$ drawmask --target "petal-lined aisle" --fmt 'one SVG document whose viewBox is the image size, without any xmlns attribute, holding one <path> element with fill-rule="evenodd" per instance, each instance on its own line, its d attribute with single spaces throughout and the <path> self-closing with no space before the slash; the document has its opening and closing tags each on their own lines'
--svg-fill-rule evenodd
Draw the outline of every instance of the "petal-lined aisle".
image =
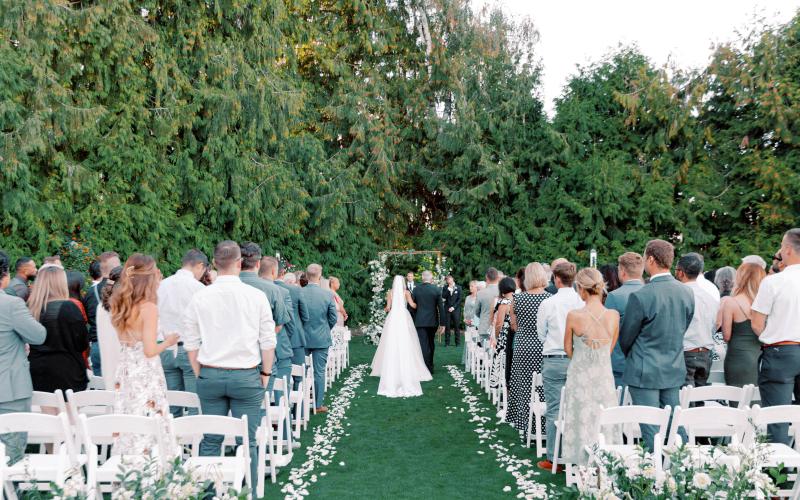
<svg viewBox="0 0 800 500">
<path fill-rule="evenodd" d="M 526 481 L 553 483 L 555 479 L 549 473 L 529 472 L 529 465 L 535 468 L 534 454 L 518 444 L 516 433 L 507 424 L 497 425 L 493 410 L 478 386 L 468 379 L 455 380 L 445 365 L 459 365 L 462 349 L 437 347 L 434 380 L 423 384 L 424 395 L 418 398 L 390 399 L 376 395 L 378 379 L 366 376 L 356 387 L 346 382 L 350 378 L 350 372 L 345 373 L 329 393 L 335 398 L 342 387 L 355 391 L 346 412 L 340 416 L 343 432 L 331 451 L 336 455 L 327 465 L 319 464 L 301 483 L 311 498 L 515 498 L 524 490 L 535 490 L 514 476 L 524 476 Z M 369 363 L 375 348 L 363 345 L 357 337 L 351 344 L 351 370 L 358 370 L 360 364 Z M 268 484 L 266 493 L 268 498 L 285 497 L 283 490 L 291 482 L 289 469 L 280 470 L 277 485 Z M 316 431 L 310 428 L 302 437 L 303 446 L 295 454 L 292 466 L 297 467 L 308 461 L 307 452 Z M 312 427 L 324 424 L 324 415 L 312 417 Z M 564 480 L 559 477 L 549 491 L 559 491 Z"/>
</svg>

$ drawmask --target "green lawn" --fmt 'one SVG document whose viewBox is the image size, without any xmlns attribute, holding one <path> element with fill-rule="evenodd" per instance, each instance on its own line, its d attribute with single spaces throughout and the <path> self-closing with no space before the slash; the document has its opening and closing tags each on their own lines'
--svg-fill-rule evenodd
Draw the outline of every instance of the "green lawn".
<svg viewBox="0 0 800 500">
<path fill-rule="evenodd" d="M 517 469 L 523 473 L 534 470 L 537 458 L 519 442 L 518 434 L 507 424 L 496 425 L 495 411 L 484 392 L 467 376 L 472 395 L 478 396 L 480 410 L 477 416 L 487 417 L 485 425 L 473 420 L 461 389 L 453 386 L 454 380 L 445 365 L 456 365 L 461 370 L 461 348 L 437 346 L 434 380 L 423 384 L 424 395 L 418 398 L 390 399 L 376 395 L 378 379 L 367 376 L 359 387 L 346 415 L 345 430 L 330 464 L 314 471 L 318 479 L 307 488 L 311 497 L 350 498 L 515 498 L 520 491 L 512 474 L 506 471 L 508 464 L 497 462 L 498 448 L 489 448 L 493 442 L 507 448 L 504 454 L 530 461 Z M 351 366 L 370 362 L 375 349 L 362 343 L 361 338 L 354 338 L 351 344 Z M 317 414 L 301 440 L 303 447 L 296 451 L 292 466 L 298 466 L 306 460 L 306 448 L 313 438 L 312 426 L 319 425 L 325 417 Z M 564 477 L 537 471 L 530 477 L 537 482 L 553 484 L 552 492 L 560 490 Z M 280 490 L 288 479 L 289 469 L 280 470 L 276 485 L 268 484 L 266 494 L 272 498 L 283 496 Z M 349 371 L 345 371 L 329 394 L 334 397 Z M 495 438 L 481 441 L 477 427 L 482 427 Z"/>
</svg>

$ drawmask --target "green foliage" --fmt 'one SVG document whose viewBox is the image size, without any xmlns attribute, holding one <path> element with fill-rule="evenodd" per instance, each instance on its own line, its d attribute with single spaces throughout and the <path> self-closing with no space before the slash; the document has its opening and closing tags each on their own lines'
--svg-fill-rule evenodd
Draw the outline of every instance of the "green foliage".
<svg viewBox="0 0 800 500">
<path fill-rule="evenodd" d="M 208 253 L 221 238 L 256 241 L 300 266 L 317 260 L 344 282 L 342 292 L 355 323 L 365 320 L 369 295 L 367 263 L 381 250 L 396 248 L 440 249 L 448 256 L 459 281 L 476 275 L 491 263 L 511 272 L 529 261 L 566 256 L 586 263 L 589 249 L 598 248 L 601 262 L 613 260 L 623 249 L 640 249 L 651 236 L 671 239 L 683 251 L 702 250 L 711 265 L 735 264 L 743 253 L 772 253 L 782 232 L 800 220 L 798 133 L 800 97 L 800 18 L 780 28 L 757 28 L 737 43 L 720 47 L 703 73 L 658 69 L 634 49 L 622 48 L 602 61 L 577 70 L 549 120 L 537 93 L 541 71 L 535 51 L 538 34 L 529 21 L 513 22 L 497 10 L 475 14 L 466 0 L 366 2 L 362 0 L 221 0 L 188 3 L 172 0 L 74 2 L 21 0 L 0 11 L 0 246 L 15 256 L 24 253 L 40 257 L 61 251 L 72 237 L 93 251 L 148 252 L 156 256 L 166 274 L 175 269 L 184 250 L 197 246 Z"/>
</svg>

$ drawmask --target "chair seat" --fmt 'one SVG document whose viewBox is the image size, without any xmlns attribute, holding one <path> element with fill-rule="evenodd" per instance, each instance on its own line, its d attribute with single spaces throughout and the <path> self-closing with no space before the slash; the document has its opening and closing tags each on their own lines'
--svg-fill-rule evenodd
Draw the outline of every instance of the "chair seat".
<svg viewBox="0 0 800 500">
<path fill-rule="evenodd" d="M 188 469 L 196 469 L 202 478 L 213 478 L 218 477 L 225 481 L 230 482 L 234 481 L 237 471 L 240 470 L 243 464 L 247 460 L 243 457 L 201 456 L 199 457 L 191 457 L 186 460 L 185 464 Z"/>
<path fill-rule="evenodd" d="M 97 480 L 100 482 L 106 483 L 115 481 L 120 472 L 120 468 L 122 464 L 122 455 L 112 455 L 103 463 L 97 466 Z M 153 459 L 152 457 L 129 455 L 125 455 L 126 467 L 130 463 L 145 463 Z"/>
<path fill-rule="evenodd" d="M 598 451 L 605 451 L 618 457 L 623 459 L 627 457 L 639 455 L 641 453 L 641 449 L 638 445 L 610 444 L 607 444 L 598 446 Z"/>
<path fill-rule="evenodd" d="M 786 467 L 800 467 L 800 453 L 787 445 L 780 443 L 767 443 L 759 445 L 765 447 L 765 453 L 764 453 L 767 463 L 763 464 L 767 467 L 775 467 L 781 464 Z"/>
<path fill-rule="evenodd" d="M 13 465 L 5 467 L 5 480 L 15 481 L 28 480 L 35 478 L 36 481 L 56 481 L 59 472 L 65 473 L 72 467 L 67 456 L 63 455 L 43 454 L 27 454 L 24 458 Z M 79 467 L 86 464 L 86 456 L 82 455 L 77 458 Z"/>
</svg>

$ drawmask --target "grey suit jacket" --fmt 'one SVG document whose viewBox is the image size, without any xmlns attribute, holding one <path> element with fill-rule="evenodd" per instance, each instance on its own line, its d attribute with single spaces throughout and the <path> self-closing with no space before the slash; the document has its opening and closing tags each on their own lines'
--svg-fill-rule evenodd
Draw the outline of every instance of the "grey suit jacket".
<svg viewBox="0 0 800 500">
<path fill-rule="evenodd" d="M 634 292 L 640 290 L 644 285 L 641 280 L 629 280 L 624 283 L 617 289 L 610 293 L 607 298 L 605 304 L 606 308 L 616 310 L 620 315 L 620 323 L 624 318 L 625 311 L 630 295 Z M 625 361 L 625 356 L 622 351 L 618 341 L 611 354 L 612 369 L 615 375 L 615 377 L 624 373 Z"/>
<path fill-rule="evenodd" d="M 620 329 L 619 344 L 626 357 L 625 370 L 623 380 L 626 385 L 649 389 L 666 389 L 679 387 L 685 382 L 686 370 L 683 354 L 683 339 L 694 313 L 694 298 L 691 290 L 670 276 L 660 276 L 630 295 Z"/>
<path fill-rule="evenodd" d="M 498 298 L 499 292 L 498 284 L 492 284 L 479 291 L 477 295 L 475 310 L 475 316 L 479 316 L 479 334 L 486 336 L 489 328 L 491 327 L 490 323 L 490 319 L 493 312 L 493 305 Z"/>
<path fill-rule="evenodd" d="M 279 359 L 288 359 L 292 357 L 292 350 L 291 341 L 285 329 L 285 325 L 291 321 L 290 308 L 287 307 L 288 297 L 288 293 L 282 288 L 270 281 L 258 277 L 255 272 L 244 271 L 240 273 L 240 278 L 242 282 L 260 290 L 265 293 L 267 297 L 272 310 L 273 317 L 275 324 L 284 326 L 276 335 L 276 339 L 277 343 L 275 352 L 275 356 Z"/>
<path fill-rule="evenodd" d="M 303 293 L 303 288 L 289 285 L 281 281 L 275 281 L 276 285 L 288 291 L 291 303 L 292 320 L 283 327 L 286 329 L 291 341 L 292 348 L 300 348 L 305 347 L 306 343 L 304 328 L 303 324 L 309 320 L 308 312 Z"/>
<path fill-rule="evenodd" d="M 22 298 L 0 293 L 0 402 L 6 402 L 30 398 L 33 390 L 28 361 L 25 349 L 25 343 L 33 345 L 42 345 L 46 338 L 46 328 L 32 317 Z"/>
<path fill-rule="evenodd" d="M 337 319 L 337 313 L 332 292 L 322 289 L 319 285 L 310 283 L 302 290 L 305 296 L 309 319 L 304 325 L 304 329 L 306 336 L 306 348 L 310 349 L 321 348 L 327 348 L 332 344 L 331 333 L 331 328 L 336 325 Z"/>
</svg>

